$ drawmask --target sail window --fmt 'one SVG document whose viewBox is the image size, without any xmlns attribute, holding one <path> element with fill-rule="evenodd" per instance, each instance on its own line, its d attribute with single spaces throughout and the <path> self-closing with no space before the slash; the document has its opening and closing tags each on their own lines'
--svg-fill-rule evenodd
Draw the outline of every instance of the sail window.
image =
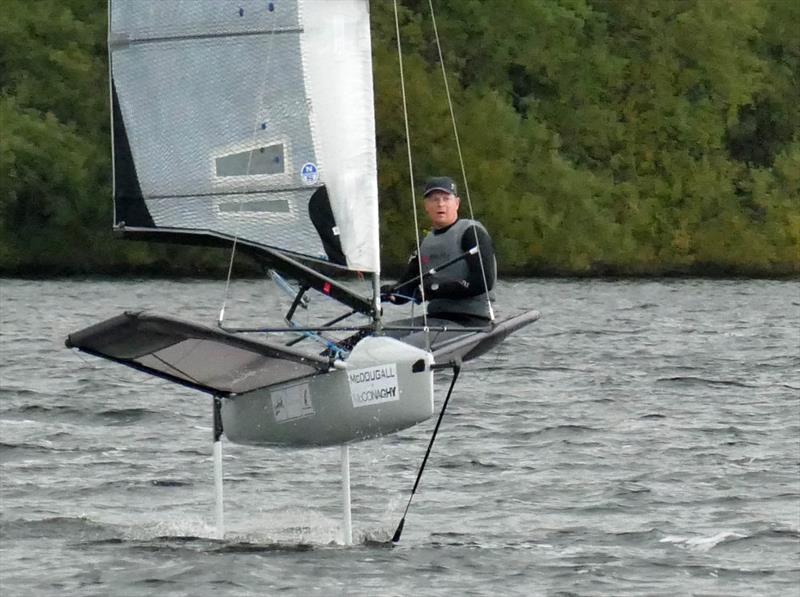
<svg viewBox="0 0 800 597">
<path fill-rule="evenodd" d="M 260 147 L 248 151 L 231 154 L 216 158 L 216 176 L 220 177 L 233 176 L 264 175 L 280 174 L 284 172 L 284 144 L 276 144 L 268 146 Z"/>
</svg>

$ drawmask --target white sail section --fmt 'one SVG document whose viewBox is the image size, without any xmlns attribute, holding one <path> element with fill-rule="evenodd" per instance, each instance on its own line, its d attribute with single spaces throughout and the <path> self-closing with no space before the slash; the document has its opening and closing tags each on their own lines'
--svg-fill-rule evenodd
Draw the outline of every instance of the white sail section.
<svg viewBox="0 0 800 597">
<path fill-rule="evenodd" d="M 376 165 L 368 9 L 368 0 L 111 0 L 109 39 L 115 123 L 115 223 L 129 231 L 206 233 L 229 238 L 235 237 L 289 253 L 336 260 L 330 247 L 339 243 L 348 269 L 379 271 Z"/>
<path fill-rule="evenodd" d="M 380 271 L 377 172 L 370 30 L 368 0 L 304 0 L 301 14 L 304 30 L 302 41 L 307 74 L 307 88 L 313 109 L 311 114 L 315 143 L 336 221 L 340 231 L 343 250 L 352 269 L 376 272 Z"/>
</svg>

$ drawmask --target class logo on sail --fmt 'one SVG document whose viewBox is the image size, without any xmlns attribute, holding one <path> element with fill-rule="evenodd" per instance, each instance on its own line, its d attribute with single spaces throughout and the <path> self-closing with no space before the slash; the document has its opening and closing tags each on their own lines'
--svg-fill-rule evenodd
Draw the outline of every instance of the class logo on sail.
<svg viewBox="0 0 800 597">
<path fill-rule="evenodd" d="M 319 179 L 319 175 L 317 167 L 314 163 L 308 162 L 303 165 L 301 169 L 300 174 L 302 181 L 305 185 L 312 185 L 317 183 Z"/>
</svg>

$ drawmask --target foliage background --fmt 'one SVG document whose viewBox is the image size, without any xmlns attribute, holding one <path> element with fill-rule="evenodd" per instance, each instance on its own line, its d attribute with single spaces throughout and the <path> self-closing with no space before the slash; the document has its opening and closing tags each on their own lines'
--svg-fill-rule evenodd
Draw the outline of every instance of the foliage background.
<svg viewBox="0 0 800 597">
<path fill-rule="evenodd" d="M 434 1 L 475 215 L 492 231 L 503 273 L 532 275 L 797 275 L 800 271 L 800 34 L 800 3 L 793 0 L 438 0 Z M 4 17 L 0 21 L 0 273 L 53 275 L 99 273 L 219 274 L 227 267 L 225 252 L 111 239 L 111 175 L 105 39 L 105 0 L 3 0 Z M 392 5 L 389 0 L 371 0 L 384 263 L 391 269 L 403 263 L 414 240 Z M 427 0 L 403 0 L 400 15 L 416 187 L 429 175 L 448 173 L 461 178 Z M 253 266 L 243 261 L 239 271 L 253 271 Z"/>
</svg>

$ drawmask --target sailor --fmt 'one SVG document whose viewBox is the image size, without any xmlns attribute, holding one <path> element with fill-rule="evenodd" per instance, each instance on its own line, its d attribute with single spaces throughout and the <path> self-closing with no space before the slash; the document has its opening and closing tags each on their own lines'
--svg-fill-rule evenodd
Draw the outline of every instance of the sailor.
<svg viewBox="0 0 800 597">
<path fill-rule="evenodd" d="M 433 227 L 420 245 L 420 260 L 415 252 L 409 259 L 407 270 L 396 285 L 382 287 L 382 299 L 397 304 L 402 304 L 412 300 L 418 303 L 424 298 L 428 302 L 427 315 L 475 325 L 492 318 L 489 300 L 494 301 L 492 291 L 496 281 L 496 261 L 492 240 L 486 229 L 480 222 L 459 217 L 460 198 L 457 193 L 456 183 L 450 177 L 436 177 L 428 180 L 424 190 L 424 207 Z M 425 276 L 421 285 L 419 281 L 420 265 L 423 273 L 433 268 L 437 271 L 429 276 Z M 438 268 L 450 261 L 454 261 L 450 266 Z"/>
</svg>

